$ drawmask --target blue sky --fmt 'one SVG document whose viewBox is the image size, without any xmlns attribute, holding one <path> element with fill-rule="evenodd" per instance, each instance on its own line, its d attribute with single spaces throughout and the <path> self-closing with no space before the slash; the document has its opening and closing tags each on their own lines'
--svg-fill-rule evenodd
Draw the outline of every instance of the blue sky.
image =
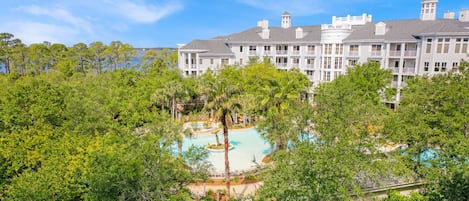
<svg viewBox="0 0 469 201">
<path fill-rule="evenodd" d="M 36 43 L 47 41 L 54 43 L 62 43 L 70 46 L 79 42 L 89 43 L 95 41 L 101 41 L 107 44 L 111 41 L 116 40 L 131 44 L 135 47 L 175 47 L 181 43 L 188 43 L 194 39 L 208 39 L 213 37 L 242 31 L 255 26 L 259 20 L 268 19 L 270 26 L 279 26 L 281 14 L 285 11 L 292 13 L 292 26 L 316 25 L 330 23 L 332 16 L 360 15 L 364 13 L 373 14 L 373 21 L 404 19 L 414 19 L 419 18 L 420 0 L 2 0 L 0 8 L 0 32 L 10 32 L 27 44 Z M 437 9 L 439 19 L 447 11 L 455 11 L 458 16 L 458 11 L 462 9 L 469 9 L 469 1 L 463 0 L 440 0 Z"/>
</svg>

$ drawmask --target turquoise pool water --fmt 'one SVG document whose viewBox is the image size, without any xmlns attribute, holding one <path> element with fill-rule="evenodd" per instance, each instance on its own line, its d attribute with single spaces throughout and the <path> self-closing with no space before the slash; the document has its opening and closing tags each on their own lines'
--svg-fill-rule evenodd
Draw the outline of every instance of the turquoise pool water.
<svg viewBox="0 0 469 201">
<path fill-rule="evenodd" d="M 254 127 L 249 129 L 233 130 L 229 130 L 229 142 L 234 145 L 234 148 L 229 151 L 230 169 L 231 172 L 243 171 L 251 169 L 256 167 L 256 164 L 260 164 L 263 157 L 269 153 L 270 153 L 270 144 L 262 138 L 259 132 Z M 188 150 L 191 145 L 200 146 L 204 146 L 209 143 L 216 144 L 216 138 L 214 134 L 205 136 L 188 138 L 184 138 L 183 143 L 183 152 Z M 213 165 L 215 173 L 224 173 L 224 152 L 210 152 L 209 156 L 209 160 Z M 219 136 L 220 143 L 223 143 L 224 138 L 222 133 L 217 136 Z"/>
</svg>

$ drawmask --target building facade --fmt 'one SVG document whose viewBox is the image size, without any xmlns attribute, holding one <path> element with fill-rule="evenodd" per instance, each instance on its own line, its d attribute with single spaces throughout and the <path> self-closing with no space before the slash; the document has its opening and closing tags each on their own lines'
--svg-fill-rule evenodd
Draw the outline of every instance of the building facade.
<svg viewBox="0 0 469 201">
<path fill-rule="evenodd" d="M 398 89 L 406 86 L 406 80 L 417 75 L 431 75 L 447 72 L 457 68 L 462 59 L 468 60 L 469 32 L 469 10 L 461 10 L 457 19 L 454 12 L 447 12 L 442 19 L 436 19 L 436 8 L 438 0 L 421 0 L 420 19 L 401 20 L 373 22 L 371 15 L 364 14 L 360 16 L 332 17 L 332 23 L 318 26 L 291 26 L 291 14 L 286 12 L 281 15 L 281 27 L 269 27 L 269 22 L 265 20 L 259 21 L 256 27 L 238 33 L 206 40 L 195 40 L 186 45 L 180 45 L 178 50 L 179 62 L 178 66 L 185 76 L 199 76 L 208 69 L 216 70 L 224 66 L 233 64 L 246 65 L 249 61 L 268 59 L 279 69 L 287 70 L 297 68 L 307 75 L 314 87 L 323 82 L 328 82 L 345 73 L 347 68 L 357 64 L 372 61 L 379 62 L 382 68 L 390 69 L 393 74 L 392 86 Z M 399 102 L 399 95 L 395 101 Z"/>
</svg>

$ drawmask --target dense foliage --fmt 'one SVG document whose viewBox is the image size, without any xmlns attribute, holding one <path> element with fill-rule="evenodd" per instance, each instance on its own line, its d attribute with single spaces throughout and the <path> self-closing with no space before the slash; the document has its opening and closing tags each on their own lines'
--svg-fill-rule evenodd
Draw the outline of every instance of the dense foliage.
<svg viewBox="0 0 469 201">
<path fill-rule="evenodd" d="M 175 67 L 177 59 L 175 52 L 149 50 L 135 62 L 135 51 L 130 45 L 115 41 L 107 45 L 97 41 L 88 45 L 81 43 L 68 47 L 62 44 L 41 43 L 27 46 L 10 34 L 3 32 L 0 36 L 0 63 L 5 73 L 0 73 L 0 200 L 191 200 L 191 192 L 185 187 L 191 182 L 208 180 L 207 152 L 197 147 L 190 148 L 188 152 L 182 153 L 182 123 L 189 118 L 205 118 L 221 122 L 225 139 L 224 146 L 228 144 L 228 127 L 255 125 L 272 147 L 271 160 L 261 178 L 265 182 L 254 199 L 265 200 L 348 200 L 368 195 L 366 189 L 385 186 L 392 183 L 424 182 L 426 191 L 403 197 L 392 191 L 386 200 L 467 200 L 469 167 L 469 94 L 469 64 L 463 61 L 458 71 L 431 77 L 415 77 L 401 93 L 402 101 L 395 111 L 385 107 L 384 100 L 397 91 L 389 88 L 391 72 L 381 69 L 377 63 L 367 63 L 350 68 L 346 74 L 316 88 L 313 96 L 309 92 L 311 83 L 299 70 L 279 71 L 269 62 L 252 62 L 246 66 L 226 66 L 221 70 L 209 70 L 200 77 L 183 77 Z M 226 153 L 226 194 L 230 194 L 229 158 Z M 384 152 L 384 147 L 404 147 L 390 152 Z M 422 157 L 429 150 L 433 151 L 434 157 Z"/>
</svg>

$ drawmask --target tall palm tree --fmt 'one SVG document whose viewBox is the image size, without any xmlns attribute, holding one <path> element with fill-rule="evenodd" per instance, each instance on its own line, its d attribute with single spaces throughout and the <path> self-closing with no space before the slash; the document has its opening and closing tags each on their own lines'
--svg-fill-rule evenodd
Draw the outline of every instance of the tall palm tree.
<svg viewBox="0 0 469 201">
<path fill-rule="evenodd" d="M 267 131 L 266 135 L 270 135 L 267 138 L 271 143 L 273 138 L 276 138 L 277 150 L 285 149 L 289 140 L 296 139 L 300 133 L 291 133 L 289 129 L 293 123 L 292 120 L 297 114 L 291 112 L 297 106 L 301 104 L 301 98 L 303 93 L 305 93 L 309 83 L 304 76 L 295 71 L 291 71 L 287 72 L 279 72 L 275 78 L 268 81 L 269 84 L 265 86 L 261 89 L 262 93 L 261 97 L 261 105 L 264 109 L 264 116 L 266 117 L 259 126 L 260 129 Z"/>
<path fill-rule="evenodd" d="M 236 82 L 237 78 L 238 71 L 234 67 L 226 66 L 221 72 L 221 73 L 214 82 L 210 91 L 208 92 L 209 100 L 212 100 L 207 105 L 208 109 L 213 109 L 215 112 L 215 116 L 219 119 L 223 126 L 224 144 L 225 170 L 225 178 L 227 197 L 228 199 L 230 196 L 230 169 L 228 153 L 229 148 L 228 124 L 231 110 L 239 105 L 235 101 L 240 90 L 239 83 L 240 82 Z"/>
</svg>

